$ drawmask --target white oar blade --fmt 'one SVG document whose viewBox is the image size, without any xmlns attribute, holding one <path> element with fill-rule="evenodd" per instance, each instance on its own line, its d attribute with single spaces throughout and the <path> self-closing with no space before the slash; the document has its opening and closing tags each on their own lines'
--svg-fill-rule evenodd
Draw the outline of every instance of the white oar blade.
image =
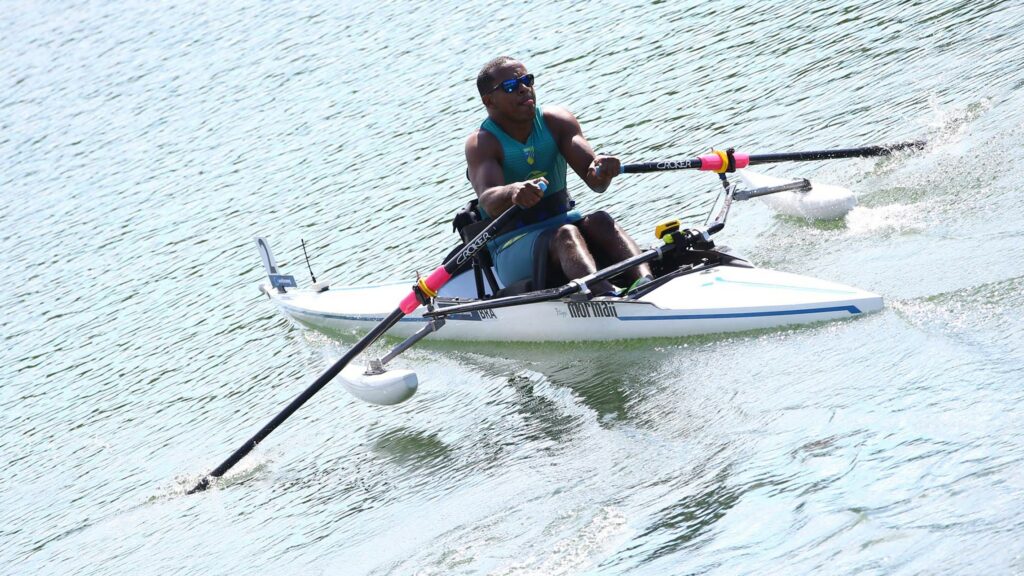
<svg viewBox="0 0 1024 576">
<path fill-rule="evenodd" d="M 413 396 L 418 388 L 418 378 L 414 371 L 403 369 L 393 369 L 377 374 L 367 374 L 364 367 L 350 364 L 339 373 L 343 385 L 350 394 L 365 402 L 380 405 L 393 405 L 403 402 Z"/>
<path fill-rule="evenodd" d="M 804 192 L 783 192 L 759 197 L 773 210 L 782 214 L 816 220 L 832 220 L 845 217 L 857 204 L 856 196 L 848 189 L 838 186 L 811 182 L 811 190 Z M 789 183 L 794 180 L 774 177 L 742 169 L 739 174 L 747 189 L 776 186 Z"/>
</svg>

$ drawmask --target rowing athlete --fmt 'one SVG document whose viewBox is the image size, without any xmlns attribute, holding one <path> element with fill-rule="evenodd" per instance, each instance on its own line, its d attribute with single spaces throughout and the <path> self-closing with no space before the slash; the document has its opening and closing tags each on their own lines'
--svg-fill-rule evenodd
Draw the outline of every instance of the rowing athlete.
<svg viewBox="0 0 1024 576">
<path fill-rule="evenodd" d="M 505 287 L 533 276 L 535 258 L 546 258 L 549 271 L 561 272 L 568 279 L 577 279 L 640 253 L 636 244 L 608 213 L 601 210 L 582 217 L 576 210 L 566 188 L 566 164 L 570 166 L 592 191 L 603 193 L 620 170 L 620 160 L 613 156 L 595 155 L 573 113 L 558 106 L 537 107 L 533 76 L 521 62 L 506 56 L 489 61 L 477 75 L 477 88 L 487 112 L 487 119 L 468 137 L 465 147 L 469 178 L 478 197 L 481 215 L 485 220 L 501 214 L 514 204 L 526 209 L 511 231 L 506 231 L 487 244 L 498 275 Z M 649 266 L 642 263 L 625 273 L 627 282 L 637 285 L 653 278 Z M 613 295 L 619 292 L 609 281 L 601 280 L 588 287 L 593 295 Z"/>
</svg>

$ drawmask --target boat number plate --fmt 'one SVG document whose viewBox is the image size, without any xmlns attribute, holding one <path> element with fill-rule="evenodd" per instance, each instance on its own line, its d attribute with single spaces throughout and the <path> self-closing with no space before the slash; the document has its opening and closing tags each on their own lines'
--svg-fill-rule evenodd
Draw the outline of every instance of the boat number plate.
<svg viewBox="0 0 1024 576">
<path fill-rule="evenodd" d="M 609 302 L 601 302 L 590 301 L 586 302 L 570 302 L 566 303 L 570 318 L 601 318 L 618 317 L 617 311 L 614 304 Z"/>
<path fill-rule="evenodd" d="M 293 276 L 289 275 L 269 274 L 269 279 L 272 287 L 277 289 L 290 288 L 298 287 Z"/>
</svg>

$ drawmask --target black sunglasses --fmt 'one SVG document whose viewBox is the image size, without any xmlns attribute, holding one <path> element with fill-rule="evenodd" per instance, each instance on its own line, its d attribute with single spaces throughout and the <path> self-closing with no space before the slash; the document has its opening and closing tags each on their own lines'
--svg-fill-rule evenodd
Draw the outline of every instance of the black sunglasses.
<svg viewBox="0 0 1024 576">
<path fill-rule="evenodd" d="M 500 88 L 506 93 L 512 93 L 516 91 L 519 84 L 521 84 L 526 87 L 532 87 L 534 82 L 534 74 L 527 74 L 516 78 L 503 81 L 492 89 L 491 92 L 492 92 Z"/>
</svg>

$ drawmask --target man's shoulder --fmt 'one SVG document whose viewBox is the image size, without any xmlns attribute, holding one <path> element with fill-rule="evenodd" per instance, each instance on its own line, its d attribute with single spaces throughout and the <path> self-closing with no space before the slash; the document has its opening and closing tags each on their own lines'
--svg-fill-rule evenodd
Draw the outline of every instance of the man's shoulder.
<svg viewBox="0 0 1024 576">
<path fill-rule="evenodd" d="M 549 118 L 569 117 L 573 116 L 569 110 L 563 106 L 559 105 L 544 105 L 541 109 L 543 115 L 546 119 Z"/>
<path fill-rule="evenodd" d="M 498 138 L 491 132 L 481 126 L 473 130 L 467 137 L 467 145 L 484 145 L 499 144 Z"/>
<path fill-rule="evenodd" d="M 571 112 L 566 108 L 562 106 L 555 106 L 549 105 L 541 108 L 541 113 L 544 117 L 545 120 L 564 120 L 575 119 Z"/>
<path fill-rule="evenodd" d="M 466 140 L 465 146 L 467 153 L 480 154 L 480 155 L 501 157 L 501 144 L 497 137 L 492 133 L 481 126 L 473 130 L 468 136 Z"/>
<path fill-rule="evenodd" d="M 570 129 L 578 123 L 575 117 L 569 110 L 564 107 L 555 105 L 548 105 L 543 107 L 542 112 L 542 116 L 549 129 L 555 132 L 560 132 L 566 129 Z"/>
</svg>

